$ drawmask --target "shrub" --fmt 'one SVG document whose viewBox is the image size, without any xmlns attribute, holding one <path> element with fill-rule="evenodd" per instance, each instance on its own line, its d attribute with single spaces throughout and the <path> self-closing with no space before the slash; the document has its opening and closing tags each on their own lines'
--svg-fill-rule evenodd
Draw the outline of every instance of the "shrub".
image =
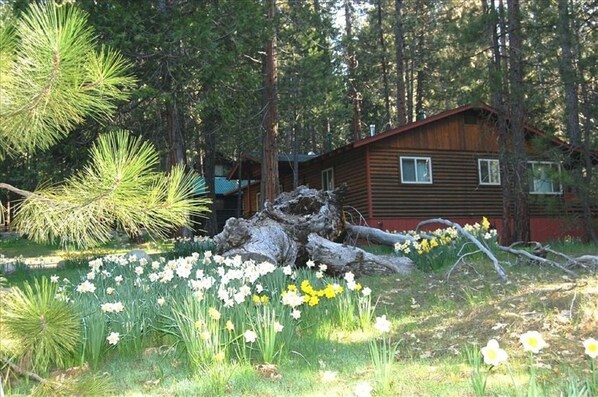
<svg viewBox="0 0 598 397">
<path fill-rule="evenodd" d="M 2 320 L 5 324 L 8 336 L 18 340 L 22 350 L 21 359 L 35 371 L 47 372 L 50 366 L 55 365 L 61 367 L 65 366 L 78 346 L 79 340 L 79 320 L 76 314 L 67 302 L 56 299 L 57 286 L 44 277 L 35 280 L 33 286 L 29 282 L 25 283 L 22 290 L 15 288 L 6 295 L 2 315 Z"/>
</svg>

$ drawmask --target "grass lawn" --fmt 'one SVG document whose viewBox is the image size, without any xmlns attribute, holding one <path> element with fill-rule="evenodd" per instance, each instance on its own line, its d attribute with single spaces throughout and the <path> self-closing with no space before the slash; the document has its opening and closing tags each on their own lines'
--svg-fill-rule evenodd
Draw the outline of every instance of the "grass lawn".
<svg viewBox="0 0 598 397">
<path fill-rule="evenodd" d="M 85 250 L 81 250 L 58 245 L 44 244 L 39 244 L 24 238 L 0 238 L 0 256 L 7 258 L 17 258 L 21 257 L 23 262 L 32 267 L 52 267 L 61 262 L 86 262 L 92 258 L 113 254 L 123 254 L 133 249 L 141 249 L 150 254 L 155 254 L 163 252 L 172 251 L 173 245 L 173 241 L 153 241 L 142 243 L 131 243 L 125 238 L 115 239 L 101 246 Z"/>
<path fill-rule="evenodd" d="M 489 262 L 479 258 L 455 269 L 447 281 L 445 273 L 424 273 L 417 271 L 408 276 L 370 276 L 359 278 L 359 282 L 372 289 L 377 316 L 386 315 L 392 322 L 392 342 L 399 345 L 391 373 L 392 383 L 389 390 L 373 392 L 377 396 L 476 396 L 470 384 L 471 368 L 464 354 L 466 347 L 485 346 L 488 340 L 496 338 L 509 355 L 508 364 L 490 369 L 483 365 L 482 371 L 490 374 L 487 381 L 487 395 L 501 396 L 526 395 L 528 380 L 528 357 L 521 347 L 518 336 L 530 330 L 539 331 L 549 345 L 537 355 L 537 379 L 542 389 L 541 395 L 555 396 L 560 394 L 568 379 L 582 378 L 589 379 L 589 362 L 581 342 L 589 337 L 598 338 L 598 278 L 595 273 L 580 270 L 580 278 L 574 279 L 555 269 L 517 261 L 506 267 L 509 278 L 506 282 L 500 280 Z M 274 367 L 254 360 L 249 364 L 224 363 L 215 365 L 207 371 L 192 371 L 184 358 L 165 340 L 157 341 L 135 357 L 122 357 L 115 351 L 94 370 L 83 369 L 83 373 L 94 373 L 107 378 L 115 396 L 352 396 L 358 384 L 365 381 L 374 386 L 375 378 L 369 350 L 370 342 L 378 337 L 373 330 L 341 330 L 324 316 L 315 329 L 303 329 L 292 339 L 287 358 Z M 87 269 L 47 270 L 26 271 L 28 280 L 41 275 L 57 274 L 77 281 Z M 28 395 L 34 382 L 17 381 L 6 391 L 8 395 Z M 8 277 L 9 283 L 21 282 L 23 271 Z"/>
</svg>

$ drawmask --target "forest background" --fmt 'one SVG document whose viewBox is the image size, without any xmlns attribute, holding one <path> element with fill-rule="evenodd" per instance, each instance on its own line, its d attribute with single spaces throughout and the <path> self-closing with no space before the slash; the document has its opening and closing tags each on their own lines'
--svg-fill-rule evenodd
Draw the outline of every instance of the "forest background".
<svg viewBox="0 0 598 397">
<path fill-rule="evenodd" d="M 523 135 L 522 123 L 530 124 L 579 148 L 580 173 L 573 173 L 569 182 L 588 211 L 596 191 L 596 175 L 585 154 L 598 148 L 597 126 L 598 7 L 592 0 L 540 0 L 520 3 L 515 0 L 121 0 L 68 0 L 87 12 L 100 42 L 118 50 L 133 64 L 132 73 L 139 81 L 129 100 L 121 105 L 108 126 L 88 119 L 59 144 L 44 152 L 9 157 L 0 163 L 0 180 L 33 191 L 38 184 L 64 180 L 88 160 L 86 149 L 100 134 L 123 128 L 151 142 L 159 149 L 164 170 L 182 163 L 204 175 L 211 195 L 218 154 L 233 160 L 247 153 L 262 153 L 265 171 L 261 198 L 270 200 L 277 192 L 275 164 L 267 162 L 278 153 L 322 153 L 370 134 L 371 125 L 378 133 L 466 103 L 488 103 L 498 110 L 498 124 L 504 128 L 503 179 L 512 189 L 505 205 L 513 209 L 513 219 L 525 218 L 525 202 L 518 202 L 517 194 L 527 182 L 524 170 L 516 168 L 525 162 L 515 143 Z M 26 8 L 30 0 L 11 0 L 0 3 L 0 14 L 4 20 Z M 215 223 L 208 222 L 208 232 L 214 232 Z"/>
</svg>

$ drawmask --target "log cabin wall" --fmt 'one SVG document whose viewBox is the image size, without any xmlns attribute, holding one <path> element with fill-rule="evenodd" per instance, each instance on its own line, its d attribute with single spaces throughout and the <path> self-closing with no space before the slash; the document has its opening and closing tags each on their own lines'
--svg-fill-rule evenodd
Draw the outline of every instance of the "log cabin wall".
<svg viewBox="0 0 598 397">
<path fill-rule="evenodd" d="M 257 195 L 260 191 L 260 182 L 254 182 L 248 186 L 243 189 L 242 205 L 243 209 L 243 215 L 245 218 L 249 218 L 259 210 L 259 201 Z"/>
<path fill-rule="evenodd" d="M 354 219 L 352 221 L 359 222 L 358 216 L 368 217 L 367 216 L 366 160 L 364 155 L 366 148 L 360 148 L 331 157 L 327 158 L 326 155 L 306 163 L 300 165 L 300 174 L 299 183 L 313 188 L 322 189 L 322 171 L 331 168 L 333 169 L 334 177 L 334 186 L 337 187 L 342 183 L 346 183 L 348 187 L 347 195 L 345 197 L 346 210 Z M 286 180 L 284 185 L 287 186 Z"/>
<path fill-rule="evenodd" d="M 478 159 L 498 159 L 498 149 L 496 131 L 493 125 L 474 113 L 467 112 L 455 115 L 370 144 L 370 157 L 373 218 L 393 218 L 470 217 L 500 217 L 502 212 L 501 188 L 497 185 L 480 185 L 479 180 Z M 411 157 L 430 157 L 432 166 L 432 184 L 401 183 L 400 156 Z M 549 215 L 557 213 L 562 210 L 562 195 L 530 195 L 530 215 L 535 216 Z"/>
</svg>

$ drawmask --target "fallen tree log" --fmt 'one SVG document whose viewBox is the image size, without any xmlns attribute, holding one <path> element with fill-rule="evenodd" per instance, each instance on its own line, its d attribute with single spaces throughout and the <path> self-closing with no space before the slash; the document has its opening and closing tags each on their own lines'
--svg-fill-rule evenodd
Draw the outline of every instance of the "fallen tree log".
<svg viewBox="0 0 598 397">
<path fill-rule="evenodd" d="M 245 260 L 252 259 L 258 262 L 266 261 L 282 266 L 286 265 L 303 266 L 309 258 L 328 266 L 331 273 L 341 273 L 343 268 L 348 270 L 359 269 L 359 274 L 374 273 L 408 272 L 412 263 L 408 258 L 397 258 L 397 264 L 387 256 L 369 254 L 357 249 L 345 250 L 350 248 L 333 242 L 342 238 L 346 234 L 342 205 L 342 200 L 347 188 L 343 185 L 333 191 L 321 191 L 301 186 L 289 193 L 283 193 L 272 203 L 266 203 L 264 208 L 249 219 L 241 219 L 231 218 L 226 222 L 224 230 L 214 237 L 217 253 L 224 256 L 240 256 Z M 318 258 L 313 257 L 312 253 L 320 253 Z M 347 258 L 339 262 L 336 257 Z M 321 238 L 316 241 L 315 236 Z"/>
<path fill-rule="evenodd" d="M 415 237 L 410 235 L 393 233 L 389 233 L 382 230 L 370 227 L 354 225 L 346 223 L 345 228 L 348 234 L 355 240 L 363 239 L 373 243 L 384 245 L 393 246 L 397 243 L 403 243 L 406 241 L 416 241 Z"/>
<path fill-rule="evenodd" d="M 315 234 L 308 235 L 308 241 L 305 246 L 311 258 L 316 262 L 326 264 L 329 272 L 336 275 L 343 274 L 349 271 L 357 275 L 368 274 L 390 274 L 395 273 L 406 274 L 412 271 L 414 265 L 411 259 L 404 257 L 375 255 L 358 248 L 329 241 Z"/>
</svg>

